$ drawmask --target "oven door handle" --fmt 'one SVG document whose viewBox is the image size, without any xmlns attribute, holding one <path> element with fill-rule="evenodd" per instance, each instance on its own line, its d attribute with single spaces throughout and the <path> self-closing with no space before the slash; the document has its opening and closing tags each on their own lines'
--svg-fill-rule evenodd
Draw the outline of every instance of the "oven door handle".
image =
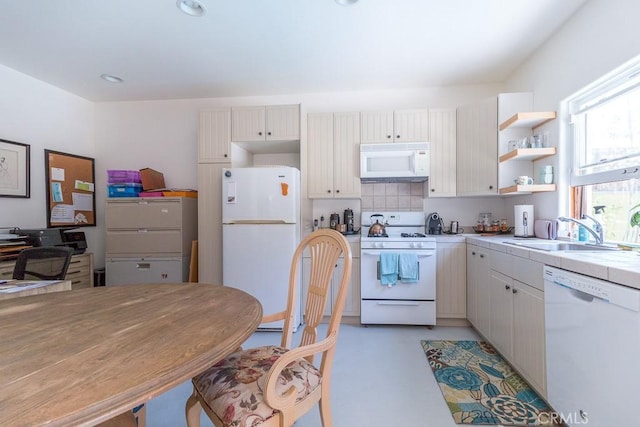
<svg viewBox="0 0 640 427">
<path fill-rule="evenodd" d="M 400 306 L 419 306 L 420 304 L 416 302 L 404 301 L 377 301 L 376 304 L 378 305 L 393 306 L 391 305 Z"/>
<path fill-rule="evenodd" d="M 426 253 L 424 253 L 418 252 L 420 253 L 416 254 L 418 258 L 425 258 L 430 257 L 435 255 L 435 251 L 430 251 Z M 380 256 L 380 255 L 382 251 L 364 251 L 360 254 L 363 255 L 376 256 Z"/>
</svg>

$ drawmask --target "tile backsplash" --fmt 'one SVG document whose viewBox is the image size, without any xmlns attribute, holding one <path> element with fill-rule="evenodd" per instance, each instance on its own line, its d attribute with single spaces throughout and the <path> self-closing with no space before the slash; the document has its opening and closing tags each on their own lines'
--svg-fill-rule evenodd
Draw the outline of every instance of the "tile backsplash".
<svg viewBox="0 0 640 427">
<path fill-rule="evenodd" d="M 370 210 L 391 211 L 423 211 L 424 187 L 424 183 L 363 183 L 361 186 L 361 209 L 364 211 Z"/>
</svg>

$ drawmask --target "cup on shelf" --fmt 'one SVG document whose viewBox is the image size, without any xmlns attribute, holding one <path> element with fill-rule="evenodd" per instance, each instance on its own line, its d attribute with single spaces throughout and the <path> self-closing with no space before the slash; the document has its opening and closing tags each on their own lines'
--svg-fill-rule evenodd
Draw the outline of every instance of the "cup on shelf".
<svg viewBox="0 0 640 427">
<path fill-rule="evenodd" d="M 540 182 L 546 184 L 552 184 L 554 179 L 553 167 L 552 165 L 549 165 L 541 167 L 540 172 Z"/>
<path fill-rule="evenodd" d="M 515 181 L 516 184 L 519 185 L 530 185 L 534 183 L 534 181 L 532 177 L 526 176 L 519 176 Z"/>
</svg>

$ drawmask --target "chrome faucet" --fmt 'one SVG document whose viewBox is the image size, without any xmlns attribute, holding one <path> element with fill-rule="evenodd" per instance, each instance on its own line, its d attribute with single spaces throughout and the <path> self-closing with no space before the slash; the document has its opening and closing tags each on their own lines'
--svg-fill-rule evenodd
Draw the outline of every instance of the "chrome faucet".
<svg viewBox="0 0 640 427">
<path fill-rule="evenodd" d="M 593 228 L 583 221 L 568 217 L 559 217 L 558 220 L 564 222 L 573 222 L 585 228 L 590 234 L 594 236 L 597 245 L 602 245 L 604 242 L 604 230 L 603 226 L 597 219 L 586 214 L 582 214 L 582 219 L 590 219 L 595 223 Z"/>
</svg>

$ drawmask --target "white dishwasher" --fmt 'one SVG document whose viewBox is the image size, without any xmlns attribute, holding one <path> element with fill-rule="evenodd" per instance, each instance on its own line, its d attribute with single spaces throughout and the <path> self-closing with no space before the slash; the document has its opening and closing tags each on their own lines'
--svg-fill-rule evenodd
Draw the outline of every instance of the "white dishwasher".
<svg viewBox="0 0 640 427">
<path fill-rule="evenodd" d="M 551 267 L 544 266 L 545 321 L 547 365 L 547 399 L 557 415 L 568 425 L 611 426 L 638 426 L 638 420 L 634 415 L 638 400 L 638 382 L 640 378 L 640 290 Z"/>
</svg>

